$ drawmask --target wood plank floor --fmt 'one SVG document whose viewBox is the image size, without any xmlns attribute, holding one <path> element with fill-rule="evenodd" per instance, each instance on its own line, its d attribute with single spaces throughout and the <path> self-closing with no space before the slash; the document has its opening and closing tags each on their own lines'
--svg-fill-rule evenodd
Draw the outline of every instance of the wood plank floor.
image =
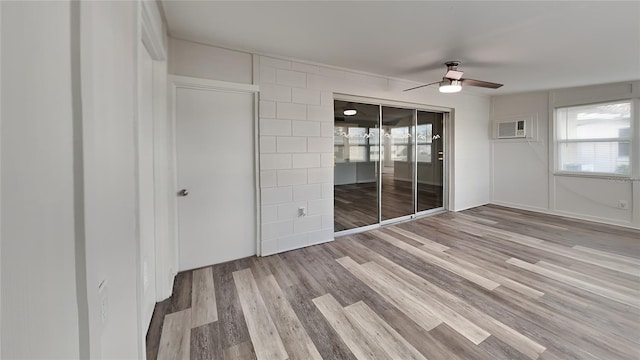
<svg viewBox="0 0 640 360">
<path fill-rule="evenodd" d="M 147 359 L 508 359 L 640 359 L 640 231 L 488 205 L 456 213 L 441 214 L 372 231 L 340 238 L 333 242 L 263 258 L 252 257 L 179 274 L 176 279 L 172 298 L 157 304 L 147 338 Z"/>
</svg>

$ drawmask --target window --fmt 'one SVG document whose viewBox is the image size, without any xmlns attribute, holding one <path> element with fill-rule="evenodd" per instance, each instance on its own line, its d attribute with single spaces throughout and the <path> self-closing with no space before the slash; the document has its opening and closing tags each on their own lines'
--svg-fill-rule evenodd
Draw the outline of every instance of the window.
<svg viewBox="0 0 640 360">
<path fill-rule="evenodd" d="M 367 161 L 367 154 L 366 150 L 368 141 L 367 140 L 367 128 L 357 127 L 349 127 L 348 131 L 349 151 L 349 157 L 350 161 L 355 162 Z"/>
<path fill-rule="evenodd" d="M 334 157 L 336 162 L 358 162 L 377 161 L 379 157 L 378 134 L 378 128 L 372 128 L 346 125 L 344 126 L 334 126 Z"/>
<path fill-rule="evenodd" d="M 600 173 L 626 175 L 630 174 L 631 111 L 631 101 L 619 101 L 615 102 L 557 108 L 555 112 L 555 126 L 557 158 L 556 170 L 563 172 L 592 173 Z"/>
<path fill-rule="evenodd" d="M 409 148 L 408 147 L 409 143 L 409 139 L 411 135 L 409 131 L 409 127 L 399 127 L 390 129 L 390 134 L 386 134 L 384 135 L 391 138 L 391 156 L 392 160 L 397 161 L 408 161 Z"/>
<path fill-rule="evenodd" d="M 379 161 L 380 157 L 379 136 L 379 130 L 376 128 L 370 128 L 369 131 L 369 135 L 370 135 L 368 139 L 370 147 L 369 150 L 369 160 L 372 161 Z"/>
<path fill-rule="evenodd" d="M 334 126 L 334 162 L 344 162 L 345 160 L 344 145 L 345 141 L 344 140 L 347 135 L 344 127 Z"/>
<path fill-rule="evenodd" d="M 416 130 L 417 134 L 417 161 L 419 162 L 432 163 L 432 142 L 433 138 L 432 131 L 432 124 L 423 124 L 417 126 Z"/>
</svg>

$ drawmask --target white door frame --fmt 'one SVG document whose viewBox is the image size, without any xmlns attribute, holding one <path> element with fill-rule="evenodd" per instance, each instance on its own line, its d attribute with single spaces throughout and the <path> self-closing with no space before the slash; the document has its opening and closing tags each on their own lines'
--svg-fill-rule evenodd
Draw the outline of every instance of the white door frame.
<svg viewBox="0 0 640 360">
<path fill-rule="evenodd" d="M 192 89 L 210 91 L 222 91 L 254 94 L 254 123 L 253 127 L 254 145 L 254 156 L 255 196 L 256 218 L 254 219 L 256 231 L 256 252 L 257 256 L 261 256 L 261 245 L 259 240 L 261 236 L 260 220 L 261 216 L 260 207 L 259 156 L 258 115 L 258 100 L 259 86 L 255 85 L 205 79 L 174 75 L 169 75 L 168 79 L 169 87 L 169 113 L 171 117 L 171 130 L 173 138 L 173 160 L 172 169 L 174 176 L 174 184 L 178 185 L 177 157 L 176 122 L 177 118 L 176 113 L 177 89 Z M 175 258 L 175 269 L 178 268 L 179 245 L 178 210 L 178 204 L 174 196 L 173 206 L 177 215 L 175 219 L 176 223 L 174 236 L 176 240 L 174 244 Z M 176 187 L 175 192 L 179 191 Z"/>
<path fill-rule="evenodd" d="M 136 166 L 135 170 L 136 188 L 136 220 L 137 236 L 136 253 L 137 307 L 138 343 L 138 357 L 146 360 L 146 341 L 145 336 L 148 324 L 143 323 L 144 309 L 144 283 L 142 265 L 143 248 L 141 232 L 139 185 L 140 177 L 140 123 L 141 119 L 140 112 L 140 101 L 142 93 L 141 76 L 141 61 L 139 54 L 143 51 L 147 51 L 154 63 L 152 69 L 153 79 L 155 83 L 157 62 L 163 62 L 167 60 L 164 39 L 162 18 L 155 2 L 147 1 L 139 1 L 137 10 L 138 24 L 138 35 L 136 53 L 136 93 L 135 136 Z M 156 302 L 158 291 L 158 277 L 164 279 L 167 272 L 163 270 L 168 264 L 163 260 L 167 255 L 157 253 L 157 235 L 156 206 L 154 201 L 154 246 L 155 250 L 154 254 L 156 266 L 154 276 L 156 284 Z M 159 94 L 152 93 L 152 120 L 155 129 L 156 119 L 166 116 L 165 101 L 157 101 Z M 152 131 L 153 142 L 154 142 L 152 162 L 155 169 L 156 153 L 155 144 L 157 135 Z M 158 183 L 158 173 L 154 170 L 152 176 L 154 184 Z M 159 198 L 158 189 L 154 186 L 154 199 Z M 161 285 L 166 281 L 160 281 Z"/>
</svg>

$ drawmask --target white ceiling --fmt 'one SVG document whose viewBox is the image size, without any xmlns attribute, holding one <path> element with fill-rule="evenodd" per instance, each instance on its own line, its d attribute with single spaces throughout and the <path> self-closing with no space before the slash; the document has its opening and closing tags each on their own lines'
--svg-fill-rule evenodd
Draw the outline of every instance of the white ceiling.
<svg viewBox="0 0 640 360">
<path fill-rule="evenodd" d="M 445 72 L 444 61 L 460 59 L 465 77 L 506 84 L 499 90 L 477 89 L 478 93 L 499 94 L 640 79 L 640 2 L 589 2 L 585 1 L 557 2 L 546 1 L 526 2 L 445 1 L 441 2 L 367 1 L 256 1 L 190 1 L 162 0 L 170 34 L 177 38 L 246 51 L 278 55 L 426 83 L 440 80 Z"/>
</svg>

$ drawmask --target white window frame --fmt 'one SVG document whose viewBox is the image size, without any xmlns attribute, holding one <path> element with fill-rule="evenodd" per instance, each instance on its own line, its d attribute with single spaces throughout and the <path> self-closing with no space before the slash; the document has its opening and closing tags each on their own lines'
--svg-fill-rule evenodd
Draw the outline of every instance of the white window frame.
<svg viewBox="0 0 640 360">
<path fill-rule="evenodd" d="M 553 158 L 553 175 L 598 178 L 608 178 L 631 179 L 638 169 L 634 169 L 636 161 L 633 149 L 635 148 L 636 137 L 634 135 L 636 131 L 634 121 L 637 109 L 635 100 L 631 98 L 623 98 L 619 99 L 608 99 L 604 101 L 557 105 L 551 109 L 553 119 L 551 132 L 552 136 L 551 142 Z M 561 170 L 560 155 L 558 150 L 559 144 L 598 142 L 620 142 L 620 138 L 575 139 L 567 140 L 558 140 L 557 127 L 557 110 L 566 108 L 613 103 L 617 102 L 629 102 L 631 107 L 630 112 L 630 119 L 631 135 L 628 140 L 630 145 L 629 164 L 629 170 L 628 174 L 624 174 L 605 172 L 571 171 Z"/>
</svg>

